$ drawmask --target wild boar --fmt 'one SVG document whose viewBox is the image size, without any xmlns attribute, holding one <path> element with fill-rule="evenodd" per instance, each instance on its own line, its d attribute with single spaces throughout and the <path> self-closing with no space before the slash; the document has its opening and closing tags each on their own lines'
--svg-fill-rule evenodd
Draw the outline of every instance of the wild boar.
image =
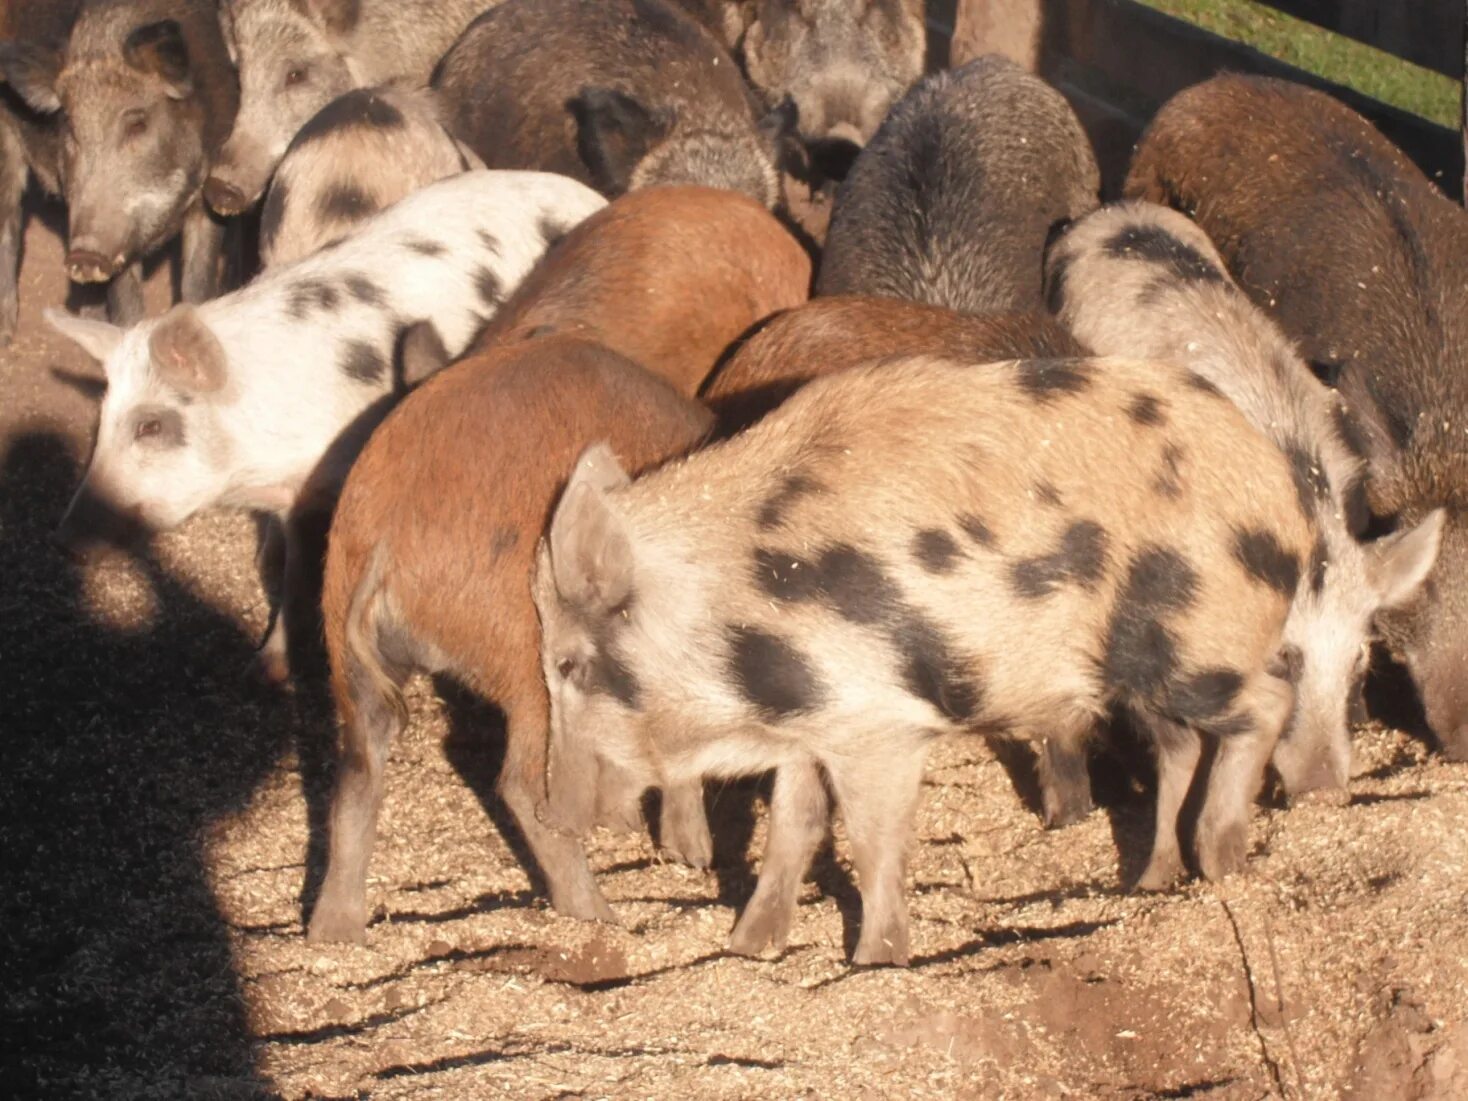
<svg viewBox="0 0 1468 1101">
<path fill-rule="evenodd" d="M 223 228 L 210 219 L 200 195 L 204 178 L 232 124 L 238 101 L 238 84 L 225 47 L 215 5 L 207 0 L 98 0 L 84 5 L 63 48 L 30 41 L 0 44 L 0 69 L 33 111 L 60 119 L 59 176 L 68 209 L 67 274 L 78 283 L 107 283 L 111 317 L 127 324 L 143 316 L 140 262 L 183 232 L 181 295 L 185 302 L 205 301 L 219 290 L 223 260 Z"/>
<path fill-rule="evenodd" d="M 1427 722 L 1450 756 L 1468 759 L 1468 450 L 1463 445 L 1468 419 L 1468 214 L 1445 198 L 1410 161 L 1359 116 L 1327 95 L 1283 81 L 1222 75 L 1179 94 L 1158 115 L 1139 145 L 1126 185 L 1127 195 L 1171 205 L 1193 215 L 1218 246 L 1242 288 L 1278 322 L 1322 375 L 1337 385 L 1361 427 L 1369 465 L 1369 497 L 1374 512 L 1405 532 L 1442 507 L 1447 514 L 1437 564 L 1418 600 L 1377 617 L 1386 645 L 1408 668 L 1421 696 Z"/>
<path fill-rule="evenodd" d="M 1291 720 L 1272 757 L 1287 794 L 1314 793 L 1345 800 L 1352 762 L 1348 706 L 1365 674 L 1376 615 L 1412 601 L 1436 559 L 1443 515 L 1438 509 L 1417 525 L 1369 543 L 1358 542 L 1369 518 L 1363 495 L 1364 468 L 1343 426 L 1343 403 L 1314 376 L 1289 340 L 1236 286 L 1205 232 L 1180 213 L 1148 203 L 1129 202 L 1105 207 L 1074 224 L 1052 247 L 1047 263 L 1049 298 L 1063 322 L 1095 352 L 1182 363 L 1223 393 L 1257 429 L 1278 444 L 1294 472 L 1300 507 L 1317 532 L 1303 586 L 1285 626 L 1286 661 L 1295 680 L 1296 698 Z M 1179 486 L 1180 470 L 1191 461 L 1182 440 L 1176 453 L 1166 453 L 1156 475 L 1163 490 Z M 1157 403 L 1139 403 L 1129 414 L 1160 429 L 1169 412 Z"/>
<path fill-rule="evenodd" d="M 837 194 L 817 283 L 818 294 L 857 294 L 906 299 L 975 314 L 1044 310 L 1041 288 L 1044 247 L 1055 229 L 1098 206 L 1099 172 L 1086 134 L 1061 93 L 1004 58 L 989 56 L 924 80 L 897 103 L 860 156 Z"/>
<path fill-rule="evenodd" d="M 241 95 L 239 115 L 211 172 L 205 192 L 208 203 L 222 215 L 236 215 L 256 205 L 295 133 L 334 98 L 354 88 L 397 82 L 412 88 L 426 84 L 436 64 L 472 19 L 497 0 L 224 0 L 232 54 L 239 67 Z"/>
<path fill-rule="evenodd" d="M 1044 313 L 974 316 L 913 302 L 861 296 L 827 296 L 777 315 L 739 344 L 705 386 L 702 396 L 718 416 L 721 434 L 732 434 L 754 423 L 814 377 L 897 356 L 926 354 L 985 364 L 1002 359 L 1063 358 L 1084 356 L 1085 350 L 1063 326 Z"/>
<path fill-rule="evenodd" d="M 13 338 L 19 311 L 18 281 L 23 224 L 22 200 L 28 180 L 34 177 L 43 190 L 52 195 L 60 195 L 60 123 L 56 113 L 37 112 L 6 82 L 6 57 L 16 48 L 9 44 L 23 32 L 28 40 L 39 45 L 42 57 L 62 49 L 74 23 L 81 0 L 11 0 L 0 14 L 0 348 L 8 346 Z"/>
<path fill-rule="evenodd" d="M 177 526 L 202 509 L 218 506 L 258 510 L 287 519 L 332 497 L 359 445 L 401 386 L 401 347 L 416 325 L 429 324 L 449 357 L 463 350 L 542 254 L 548 231 L 557 235 L 605 203 L 599 195 L 575 181 L 547 174 L 479 171 L 440 181 L 389 208 L 338 245 L 266 272 L 248 286 L 197 307 L 184 305 L 127 330 L 50 311 L 50 323 L 103 363 L 107 381 L 95 450 L 83 481 L 61 523 L 59 539 L 74 549 Z M 284 677 L 286 635 L 272 635 L 262 659 L 269 674 Z M 287 585 L 297 580 L 291 561 L 291 523 L 286 524 Z"/>
<path fill-rule="evenodd" d="M 538 662 L 536 615 L 530 596 L 531 565 L 552 504 L 581 451 L 590 441 L 608 440 L 621 458 L 637 471 L 690 449 L 706 434 L 712 419 L 706 410 L 614 352 L 575 337 L 557 336 L 527 344 L 498 347 L 460 362 L 411 394 L 377 430 L 347 479 L 331 530 L 323 603 L 332 688 L 343 725 L 338 780 L 332 806 L 329 870 L 309 927 L 310 940 L 363 940 L 366 931 L 365 884 L 389 743 L 407 719 L 401 685 L 414 670 L 448 674 L 503 708 L 508 746 L 499 786 L 548 882 L 555 909 L 583 919 L 614 920 L 577 841 L 542 824 L 549 705 Z M 617 670 L 607 666 L 603 683 L 617 690 Z"/>
<path fill-rule="evenodd" d="M 377 212 L 418 189 L 440 179 L 483 166 L 481 161 L 449 135 L 439 120 L 436 105 L 425 92 L 387 88 L 355 89 L 336 98 L 309 120 L 293 138 L 272 179 L 261 213 L 260 248 L 262 267 L 289 263 L 345 236 Z"/>
<path fill-rule="evenodd" d="M 592 816 L 600 762 L 611 762 L 643 785 L 785 768 L 825 770 L 842 811 L 864 903 L 856 963 L 905 963 L 908 953 L 903 866 L 928 744 L 941 732 L 1026 730 L 1079 740 L 1111 705 L 1125 706 L 1147 722 L 1160 755 L 1156 841 L 1144 883 L 1160 886 L 1182 871 L 1177 822 L 1206 738 L 1215 745 L 1194 842 L 1201 873 L 1215 879 L 1243 866 L 1251 800 L 1292 702 L 1292 686 L 1269 671 L 1312 536 L 1298 506 L 1288 461 L 1215 391 L 1199 388 L 1185 369 L 1122 361 L 1030 360 L 985 367 L 914 357 L 815 379 L 746 432 L 629 482 L 611 453 L 594 446 L 580 460 L 556 509 L 534 578 L 551 706 L 548 815 L 566 830 L 583 831 Z M 1184 440 L 1194 458 L 1177 496 L 1157 492 L 1152 479 L 1164 448 Z M 814 846 L 800 840 L 811 819 L 790 822 L 774 801 L 770 844 L 792 861 Z M 1172 418 L 1162 433 L 1125 415 L 1140 393 L 1167 404 Z M 757 893 L 744 918 L 778 930 L 779 892 Z"/>
<path fill-rule="evenodd" d="M 925 54 L 925 0 L 759 0 L 741 45 L 748 78 L 771 107 L 789 96 L 797 108 L 799 137 L 819 156 L 827 146 L 844 146 L 847 162 L 872 136 L 890 108 L 922 74 Z"/>
<path fill-rule="evenodd" d="M 692 396 L 731 343 L 766 316 L 805 301 L 812 276 L 809 257 L 792 236 L 768 211 L 746 195 L 701 187 L 655 187 L 622 196 L 572 230 L 525 281 L 481 336 L 479 347 L 550 333 L 573 333 L 602 343 L 672 383 L 680 392 Z"/>
<path fill-rule="evenodd" d="M 653 184 L 699 184 L 744 192 L 769 208 L 779 200 L 780 146 L 793 119 L 793 109 L 782 106 L 758 120 L 754 98 L 728 53 L 699 23 L 664 0 L 507 0 L 477 19 L 445 57 L 433 79 L 452 131 L 492 167 L 532 168 L 563 173 L 591 184 L 610 197 Z"/>
</svg>

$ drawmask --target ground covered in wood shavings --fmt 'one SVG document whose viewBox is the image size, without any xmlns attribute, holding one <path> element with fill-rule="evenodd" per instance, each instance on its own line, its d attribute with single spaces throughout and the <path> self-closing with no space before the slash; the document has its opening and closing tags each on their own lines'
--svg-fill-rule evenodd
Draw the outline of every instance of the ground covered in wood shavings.
<svg viewBox="0 0 1468 1101">
<path fill-rule="evenodd" d="M 1352 805 L 1259 811 L 1248 876 L 1159 897 L 1124 894 L 1117 883 L 1140 867 L 1150 837 L 1147 797 L 1116 784 L 1107 808 L 1071 830 L 1044 833 L 994 753 L 980 742 L 948 742 L 934 754 L 912 860 L 913 967 L 862 972 L 847 966 L 859 909 L 839 830 L 805 890 L 790 949 L 778 958 L 747 961 L 721 951 L 763 845 L 763 795 L 757 782 L 710 791 L 719 855 L 707 874 L 661 861 L 647 836 L 596 836 L 592 860 L 623 925 L 597 928 L 555 916 L 531 885 L 492 787 L 502 740 L 494 712 L 423 681 L 412 688 L 413 725 L 395 748 L 370 890 L 377 914 L 365 947 L 314 948 L 302 940 L 303 905 L 319 878 L 333 720 L 316 684 L 287 697 L 252 686 L 247 669 L 267 612 L 253 563 L 254 528 L 245 517 L 203 517 L 134 556 L 78 567 L 46 544 L 87 451 L 95 404 L 78 356 L 42 330 L 37 313 L 64 296 L 55 236 L 37 222 L 29 231 L 22 333 L 0 360 L 0 852 L 5 867 L 0 960 L 0 1090 L 9 1096 L 248 1098 L 1210 1097 L 1459 1098 L 1468 1094 L 1468 768 L 1440 762 L 1421 741 L 1377 723 L 1361 732 Z"/>
</svg>

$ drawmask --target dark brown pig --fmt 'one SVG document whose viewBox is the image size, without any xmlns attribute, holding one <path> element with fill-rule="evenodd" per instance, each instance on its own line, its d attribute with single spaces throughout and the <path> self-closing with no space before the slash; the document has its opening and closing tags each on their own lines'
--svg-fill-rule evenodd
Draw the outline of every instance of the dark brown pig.
<svg viewBox="0 0 1468 1101">
<path fill-rule="evenodd" d="M 1221 76 L 1180 93 L 1158 114 L 1139 146 L 1126 186 L 1127 195 L 1172 205 L 1192 215 L 1216 244 L 1241 287 L 1276 320 L 1323 376 L 1336 383 L 1361 427 L 1369 470 L 1368 492 L 1373 510 L 1403 532 L 1419 525 L 1438 507 L 1447 513 L 1437 564 L 1417 599 L 1376 619 L 1385 643 L 1407 666 L 1420 693 L 1428 723 L 1451 756 L 1468 758 L 1468 262 L 1468 213 L 1446 199 L 1405 156 L 1359 116 L 1329 96 L 1291 83 L 1256 77 Z"/>
<path fill-rule="evenodd" d="M 333 693 L 343 725 L 337 785 L 332 807 L 329 867 L 307 934 L 314 940 L 363 940 L 366 922 L 365 884 L 390 740 L 407 722 L 402 683 L 415 670 L 446 673 L 504 709 L 508 746 L 499 786 L 547 880 L 555 908 L 576 918 L 612 920 L 610 910 L 591 876 L 580 842 L 542 825 L 549 704 L 538 661 L 538 628 L 529 583 L 536 547 L 558 494 L 584 446 L 604 440 L 635 470 L 695 447 L 712 423 L 708 412 L 619 355 L 583 340 L 556 337 L 495 349 L 455 365 L 410 395 L 377 430 L 347 479 L 331 530 L 325 577 L 324 612 Z M 625 692 L 628 686 L 615 662 L 597 666 L 596 680 L 609 691 Z M 703 825 L 697 784 L 684 787 L 694 794 L 699 828 Z"/>
<path fill-rule="evenodd" d="M 781 107 L 759 120 L 755 99 L 726 50 L 698 21 L 663 0 L 507 0 L 475 21 L 441 63 L 433 83 L 445 105 L 450 129 L 492 168 L 531 168 L 568 174 L 612 196 L 655 183 L 694 183 L 742 191 L 770 208 L 778 202 L 780 146 L 794 114 Z"/>
<path fill-rule="evenodd" d="M 745 195 L 702 187 L 657 187 L 624 195 L 579 225 L 558 242 L 495 317 L 479 340 L 479 347 L 552 333 L 573 333 L 599 342 L 651 370 L 691 397 L 733 341 L 766 316 L 806 301 L 810 282 L 810 261 L 804 250 L 771 214 Z"/>
</svg>

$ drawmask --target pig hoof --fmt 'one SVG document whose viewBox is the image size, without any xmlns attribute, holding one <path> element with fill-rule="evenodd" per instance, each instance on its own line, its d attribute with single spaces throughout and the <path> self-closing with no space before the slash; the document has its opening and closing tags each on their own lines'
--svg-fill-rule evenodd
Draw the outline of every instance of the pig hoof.
<svg viewBox="0 0 1468 1101">
<path fill-rule="evenodd" d="M 670 836 L 663 837 L 663 849 L 670 858 L 697 869 L 706 870 L 712 865 L 712 840 L 706 822 L 700 819 L 697 823 L 677 823 L 678 827 L 670 831 Z"/>
<path fill-rule="evenodd" d="M 630 805 L 614 806 L 602 808 L 598 813 L 597 826 L 617 834 L 628 834 L 641 831 L 643 820 L 639 804 Z"/>
<path fill-rule="evenodd" d="M 345 908 L 318 904 L 307 929 L 307 940 L 312 943 L 365 943 L 365 915 Z"/>
<path fill-rule="evenodd" d="M 909 963 L 907 942 L 905 935 L 893 940 L 882 940 L 874 938 L 871 944 L 864 935 L 853 957 L 853 963 L 858 966 L 891 966 L 906 967 Z"/>
<path fill-rule="evenodd" d="M 737 954 L 747 956 L 759 956 L 768 945 L 778 953 L 786 948 L 793 914 L 776 905 L 752 899 L 730 935 L 729 950 Z"/>
<path fill-rule="evenodd" d="M 1201 828 L 1198 846 L 1199 868 L 1203 876 L 1210 881 L 1217 881 L 1243 869 L 1247 855 L 1248 835 L 1247 825 L 1243 823 L 1234 823 L 1215 830 Z"/>
<path fill-rule="evenodd" d="M 598 922 L 615 925 L 620 923 L 616 915 L 599 890 L 593 886 L 588 890 L 552 896 L 552 906 L 558 913 L 576 920 Z"/>
<path fill-rule="evenodd" d="M 1180 856 L 1175 852 L 1167 854 L 1154 854 L 1146 869 L 1136 883 L 1135 888 L 1143 891 L 1156 892 L 1169 890 L 1183 877 L 1184 869 Z"/>
</svg>

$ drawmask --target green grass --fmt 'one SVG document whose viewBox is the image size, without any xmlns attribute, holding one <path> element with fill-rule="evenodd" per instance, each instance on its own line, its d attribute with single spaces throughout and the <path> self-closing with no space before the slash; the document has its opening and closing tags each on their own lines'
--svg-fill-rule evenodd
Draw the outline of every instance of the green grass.
<svg viewBox="0 0 1468 1101">
<path fill-rule="evenodd" d="M 1399 59 L 1384 52 L 1294 18 L 1252 0 L 1140 0 L 1144 4 L 1190 22 L 1212 32 L 1246 44 L 1297 67 L 1433 121 L 1455 128 L 1459 125 L 1460 86 L 1457 81 Z"/>
</svg>

